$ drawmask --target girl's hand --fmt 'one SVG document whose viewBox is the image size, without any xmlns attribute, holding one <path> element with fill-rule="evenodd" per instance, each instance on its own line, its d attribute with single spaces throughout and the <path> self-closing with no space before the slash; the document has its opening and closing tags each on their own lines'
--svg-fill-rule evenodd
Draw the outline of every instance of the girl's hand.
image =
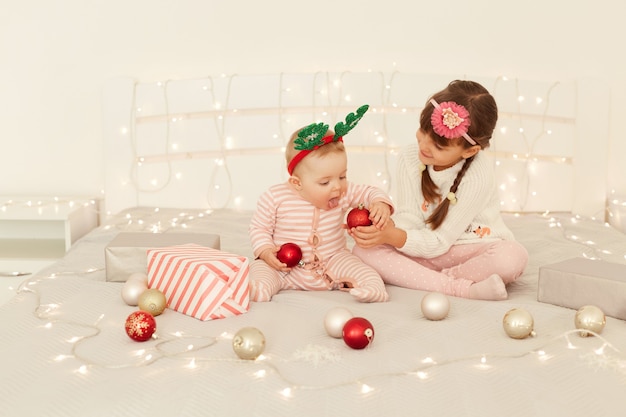
<svg viewBox="0 0 626 417">
<path fill-rule="evenodd" d="M 258 258 L 266 262 L 268 265 L 276 270 L 283 272 L 288 272 L 292 270 L 286 264 L 281 262 L 277 257 L 277 253 L 281 246 L 277 246 L 273 248 L 268 248 L 264 250 L 259 254 Z"/>
<path fill-rule="evenodd" d="M 360 226 L 348 230 L 349 235 L 354 239 L 355 244 L 362 248 L 370 248 L 379 245 L 389 243 L 391 234 L 396 230 L 393 220 L 389 219 L 388 220 L 386 227 L 381 230 L 376 226 L 374 224 L 369 226 Z"/>
<path fill-rule="evenodd" d="M 382 244 L 386 244 L 396 248 L 401 248 L 405 245 L 407 237 L 407 231 L 397 227 L 392 219 L 389 219 L 386 227 L 381 230 L 377 229 L 374 225 L 368 226 L 361 226 L 348 230 L 348 232 L 353 239 L 356 245 L 363 248 L 370 248 Z"/>
<path fill-rule="evenodd" d="M 369 218 L 372 222 L 373 226 L 380 230 L 384 229 L 387 225 L 390 219 L 391 213 L 391 207 L 386 203 L 379 201 L 371 204 L 369 208 Z"/>
</svg>

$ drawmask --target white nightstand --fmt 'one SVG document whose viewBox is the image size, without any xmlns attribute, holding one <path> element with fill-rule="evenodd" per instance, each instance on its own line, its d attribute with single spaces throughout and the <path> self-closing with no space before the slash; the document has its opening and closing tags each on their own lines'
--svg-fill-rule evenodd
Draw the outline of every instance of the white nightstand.
<svg viewBox="0 0 626 417">
<path fill-rule="evenodd" d="M 19 284 L 24 277 L 19 277 L 16 273 L 32 274 L 60 259 L 74 242 L 99 225 L 99 200 L 82 197 L 0 197 L 0 284 L 3 289 L 0 295 L 0 303 L 4 302 L 5 286 L 14 291 L 15 284 Z"/>
</svg>

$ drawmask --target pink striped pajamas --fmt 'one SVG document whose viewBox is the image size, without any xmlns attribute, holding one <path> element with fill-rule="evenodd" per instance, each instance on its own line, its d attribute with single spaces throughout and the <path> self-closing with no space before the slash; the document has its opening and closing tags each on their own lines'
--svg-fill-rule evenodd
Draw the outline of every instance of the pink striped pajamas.
<svg viewBox="0 0 626 417">
<path fill-rule="evenodd" d="M 361 302 L 371 302 L 388 301 L 388 296 L 383 281 L 377 272 L 354 255 L 347 246 L 346 231 L 344 227 L 346 211 L 362 202 L 367 206 L 376 200 L 392 205 L 385 193 L 374 187 L 349 183 L 345 196 L 341 197 L 338 207 L 328 210 L 318 209 L 294 192 L 287 183 L 274 185 L 260 197 L 257 208 L 252 218 L 249 230 L 254 256 L 258 257 L 263 250 L 276 247 L 288 242 L 296 243 L 302 249 L 305 265 L 293 267 L 289 273 L 277 271 L 260 259 L 255 259 L 250 265 L 251 291 L 251 300 L 256 301 L 268 301 L 281 290 L 342 290 L 347 291 Z"/>
</svg>

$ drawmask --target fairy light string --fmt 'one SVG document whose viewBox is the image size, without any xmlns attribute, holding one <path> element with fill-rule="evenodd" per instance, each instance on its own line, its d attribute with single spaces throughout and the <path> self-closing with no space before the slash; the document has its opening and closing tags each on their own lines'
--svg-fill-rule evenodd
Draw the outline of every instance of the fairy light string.
<svg viewBox="0 0 626 417">
<path fill-rule="evenodd" d="M 218 344 L 230 344 L 233 336 L 229 331 L 216 336 L 201 336 L 174 332 L 163 335 L 157 333 L 152 342 L 137 343 L 128 351 L 136 360 L 116 363 L 95 360 L 81 351 L 82 344 L 101 335 L 102 314 L 93 324 L 55 316 L 55 309 L 59 306 L 41 304 L 41 295 L 32 282 L 27 282 L 19 291 L 33 295 L 35 301 L 34 316 L 48 325 L 65 325 L 84 329 L 84 334 L 79 333 L 72 338 L 69 354 L 60 353 L 52 360 L 56 362 L 75 358 L 79 363 L 77 372 L 85 374 L 92 368 L 118 369 L 150 366 L 163 359 L 176 359 L 185 367 L 195 368 L 208 363 L 227 362 L 244 366 L 251 379 L 266 378 L 271 374 L 281 380 L 285 388 L 281 392 L 293 395 L 300 390 L 324 391 L 349 386 L 361 387 L 363 394 L 376 389 L 378 380 L 393 378 L 415 378 L 425 380 L 437 377 L 432 372 L 456 364 L 467 364 L 478 371 L 496 366 L 499 361 L 533 358 L 542 363 L 548 363 L 554 355 L 547 353 L 554 346 L 579 351 L 578 361 L 593 369 L 609 369 L 626 375 L 626 356 L 609 341 L 596 332 L 585 330 L 593 336 L 582 338 L 578 329 L 568 330 L 527 350 L 511 354 L 483 353 L 457 357 L 440 359 L 424 357 L 417 366 L 408 366 L 404 370 L 371 372 L 345 379 L 338 377 L 336 382 L 319 384 L 306 383 L 290 376 L 282 369 L 283 365 L 295 362 L 312 362 L 315 366 L 340 361 L 347 350 L 307 345 L 308 354 L 301 351 L 294 352 L 291 356 L 283 357 L 265 353 L 255 360 L 246 360 L 220 354 L 211 357 L 210 350 Z M 38 279 L 47 279 L 59 277 L 60 273 Z"/>
<path fill-rule="evenodd" d="M 16 197 L 8 198 L 4 201 L 0 200 L 0 212 L 10 214 L 10 210 L 15 209 L 15 210 L 47 208 L 53 207 L 51 208 L 66 206 L 70 208 L 80 205 L 91 205 L 97 208 L 97 200 L 89 198 L 87 199 L 81 197 L 47 196 L 49 197 L 31 198 L 22 198 Z"/>
<path fill-rule="evenodd" d="M 141 107 L 137 107 L 137 99 L 139 83 L 135 82 L 133 88 L 131 114 L 131 126 L 129 138 L 131 143 L 131 148 L 134 157 L 134 161 L 131 165 L 130 177 L 133 184 L 138 193 L 144 192 L 149 193 L 156 193 L 165 189 L 170 184 L 173 174 L 172 162 L 170 157 L 171 149 L 171 127 L 172 119 L 170 113 L 168 93 L 168 87 L 170 80 L 157 84 L 161 92 L 165 118 L 164 119 L 164 147 L 163 151 L 166 170 L 165 180 L 160 184 L 154 179 L 150 182 L 152 186 L 148 188 L 142 187 L 139 178 L 139 168 L 145 163 L 145 158 L 139 154 L 139 147 L 137 131 L 137 120 L 138 114 L 142 111 Z"/>
<path fill-rule="evenodd" d="M 382 115 L 382 131 L 379 136 L 380 140 L 376 141 L 382 145 L 384 154 L 383 163 L 383 169 L 379 173 L 380 181 L 379 186 L 389 193 L 391 191 L 392 183 L 392 177 L 389 159 L 393 151 L 389 143 L 388 118 L 388 113 L 385 108 L 395 107 L 391 99 L 391 87 L 395 73 L 394 71 L 390 76 L 390 80 L 386 81 L 383 73 L 380 73 L 384 86 L 381 90 L 381 101 L 384 105 L 380 112 Z M 374 108 L 374 112 L 378 112 L 378 109 Z"/>
<path fill-rule="evenodd" d="M 51 362 L 76 361 L 76 373 L 87 376 L 92 368 L 117 369 L 148 367 L 167 359 L 174 362 L 168 365 L 182 369 L 199 369 L 214 363 L 230 363 L 251 380 L 274 378 L 282 388 L 275 394 L 280 397 L 293 398 L 303 391 L 325 391 L 345 387 L 352 387 L 363 396 L 376 391 L 382 382 L 391 379 L 403 379 L 420 383 L 438 378 L 448 368 L 454 365 L 463 365 L 479 372 L 502 366 L 512 361 L 531 360 L 543 365 L 549 365 L 552 359 L 573 351 L 575 360 L 592 370 L 604 370 L 626 375 L 626 356 L 616 346 L 599 334 L 590 332 L 594 337 L 583 338 L 579 336 L 580 331 L 569 329 L 545 341 L 531 340 L 525 344 L 532 344 L 518 353 L 508 354 L 488 352 L 448 357 L 437 357 L 415 354 L 403 369 L 375 371 L 362 370 L 361 374 L 345 378 L 334 374 L 331 379 L 323 382 L 306 381 L 286 369 L 296 363 L 307 364 L 316 367 L 323 367 L 340 361 L 352 353 L 338 341 L 334 346 L 317 344 L 303 346 L 280 355 L 265 351 L 257 360 L 240 360 L 229 348 L 236 328 L 216 335 L 203 335 L 173 330 L 160 332 L 158 327 L 155 339 L 141 343 L 130 343 L 123 352 L 123 359 L 115 361 L 94 358 L 86 344 L 99 340 L 108 323 L 103 312 L 96 320 L 88 321 L 74 319 L 62 313 L 62 304 L 41 302 L 46 287 L 38 284 L 67 277 L 84 276 L 86 280 L 93 274 L 102 273 L 105 269 L 93 267 L 78 271 L 62 271 L 35 276 L 23 282 L 17 293 L 28 294 L 33 298 L 33 314 L 46 327 L 66 326 L 77 329 L 66 350 L 57 352 Z M 104 231 L 127 231 L 164 232 L 192 227 L 211 216 L 213 210 L 195 210 L 181 211 L 169 217 L 163 215 L 160 209 L 155 208 L 140 215 L 134 215 L 130 212 L 119 220 L 111 219 L 100 228 Z M 581 216 L 560 215 L 556 213 L 545 213 L 540 217 L 545 219 L 546 227 L 559 230 L 561 237 L 581 247 L 583 256 L 596 259 L 606 259 L 616 255 L 569 228 L 589 222 L 597 225 L 598 220 Z M 373 343 L 385 343 L 381 340 Z"/>
<path fill-rule="evenodd" d="M 520 125 L 519 132 L 527 148 L 524 161 L 526 175 L 524 175 L 522 179 L 524 192 L 520 193 L 520 210 L 524 210 L 526 208 L 528 198 L 532 195 L 532 191 L 530 187 L 530 165 L 535 163 L 536 159 L 531 156 L 535 154 L 535 147 L 539 140 L 545 135 L 546 131 L 545 125 L 550 103 L 550 98 L 553 90 L 560 83 L 556 82 L 549 87 L 546 93 L 545 104 L 540 119 L 540 128 L 535 137 L 529 140 L 526 133 L 523 123 L 521 104 L 524 98 L 519 89 L 519 82 L 516 78 L 515 83 L 515 89 L 518 100 L 518 121 Z"/>
<path fill-rule="evenodd" d="M 543 210 L 542 204 L 549 206 L 559 205 L 560 210 L 570 210 L 574 206 L 575 192 L 566 187 L 559 187 L 559 183 L 550 183 L 551 178 L 541 173 L 546 166 L 558 173 L 563 169 L 558 166 L 569 165 L 574 172 L 573 156 L 563 150 L 556 152 L 548 150 L 561 140 L 565 140 L 568 145 L 575 144 L 576 138 L 573 134 L 564 136 L 563 128 L 573 127 L 576 123 L 575 115 L 563 115 L 551 105 L 555 99 L 571 91 L 561 87 L 561 82 L 554 82 L 545 87 L 545 92 L 535 97 L 534 106 L 525 103 L 529 101 L 522 90 L 521 81 L 501 76 L 496 79 L 492 88 L 494 96 L 502 107 L 498 124 L 491 147 L 495 151 L 487 150 L 494 154 L 496 167 L 508 162 L 507 168 L 512 167 L 499 175 L 501 197 L 501 204 L 504 210 L 519 210 L 524 211 Z M 511 140 L 515 140 L 515 146 L 522 144 L 524 148 L 523 152 L 506 150 Z M 512 162 L 521 163 L 523 168 L 518 175 L 515 175 L 516 168 Z M 563 202 L 549 202 L 550 196 L 558 196 Z M 511 87 L 514 94 L 508 97 L 506 87 Z M 543 154 L 537 152 L 539 148 L 544 149 Z M 518 125 L 514 130 L 509 124 Z M 508 192 L 509 188 L 516 191 L 514 193 Z M 574 174 L 567 174 L 573 180 Z"/>
<path fill-rule="evenodd" d="M 232 177 L 227 159 L 226 148 L 225 117 L 225 113 L 214 113 L 213 118 L 215 128 L 217 133 L 220 157 L 213 165 L 207 190 L 207 202 L 210 208 L 224 208 L 231 200 L 233 190 Z M 216 202 L 217 198 L 216 194 L 217 190 L 221 190 L 223 187 L 217 184 L 217 176 L 219 171 L 223 171 L 226 176 L 226 196 L 221 204 Z M 223 106 L 224 112 L 229 111 L 229 106 L 231 95 L 232 81 L 238 75 L 234 74 L 228 78 L 226 92 Z M 208 90 L 215 107 L 222 108 L 222 104 L 217 102 L 216 99 L 213 80 L 209 76 L 211 88 Z M 238 111 L 233 108 L 232 112 Z"/>
<path fill-rule="evenodd" d="M 157 108 L 163 108 L 164 114 L 159 113 L 140 115 L 138 100 L 149 100 L 154 94 L 144 97 L 144 88 L 135 87 L 133 119 L 131 123 L 131 144 L 135 155 L 132 172 L 152 164 L 141 181 L 135 173 L 130 181 L 134 186 L 137 202 L 141 201 L 143 191 L 149 194 L 170 193 L 177 187 L 184 187 L 180 173 L 173 173 L 172 161 L 181 161 L 177 165 L 183 173 L 186 160 L 211 159 L 205 181 L 207 206 L 213 208 L 253 206 L 254 202 L 234 194 L 234 185 L 231 171 L 236 158 L 262 157 L 284 152 L 284 147 L 273 146 L 277 135 L 285 144 L 290 133 L 296 129 L 289 114 L 301 115 L 311 113 L 311 122 L 320 118 L 336 120 L 336 114 L 344 114 L 353 95 L 358 93 L 348 90 L 358 85 L 364 73 L 318 71 L 310 75 L 281 73 L 276 80 L 268 76 L 268 84 L 276 81 L 278 102 L 269 100 L 267 104 L 241 104 L 242 108 L 231 108 L 232 85 L 237 82 L 246 83 L 245 77 L 237 75 L 220 75 L 220 91 L 224 96 L 218 103 L 215 79 L 209 76 L 199 89 L 210 100 L 211 110 L 179 112 L 172 109 L 170 93 L 176 81 L 161 82 L 157 84 L 162 91 L 165 104 L 151 104 Z M 564 116 L 552 105 L 553 98 L 562 99 L 564 94 L 572 93 L 576 86 L 568 84 L 564 87 L 558 82 L 538 87 L 545 89 L 536 96 L 535 103 L 522 104 L 527 100 L 520 80 L 501 76 L 496 79 L 491 89 L 498 102 L 504 103 L 496 140 L 486 152 L 494 156 L 496 165 L 513 164 L 514 170 L 498 170 L 503 210 L 542 210 L 540 194 L 562 195 L 559 210 L 574 204 L 571 188 L 566 187 L 555 193 L 546 190 L 557 186 L 537 178 L 547 168 L 563 172 L 557 165 L 573 165 L 573 155 L 553 154 L 547 150 L 560 140 L 566 140 L 568 144 L 576 140 L 562 131 L 576 123 L 575 115 Z M 372 153 L 375 157 L 371 168 L 376 177 L 366 179 L 393 194 L 391 176 L 393 156 L 399 148 L 413 140 L 413 135 L 401 138 L 390 138 L 387 123 L 390 114 L 407 116 L 405 120 L 415 125 L 423 104 L 417 97 L 418 104 L 404 103 L 400 105 L 392 100 L 395 91 L 403 91 L 411 81 L 397 70 L 390 73 L 368 71 L 372 81 L 367 87 L 368 91 L 378 92 L 382 98 L 381 106 L 372 106 L 373 127 L 367 135 L 374 135 L 374 142 L 369 146 L 350 146 L 350 154 Z M 192 148 L 184 152 L 173 152 L 169 145 L 163 154 L 139 155 L 136 124 L 162 123 L 166 142 L 170 142 L 172 121 L 183 123 L 187 120 L 204 119 L 214 121 L 217 137 L 206 136 L 207 145 L 218 146 L 215 152 Z M 253 123 L 266 115 L 279 118 L 278 132 L 262 131 L 249 138 L 230 137 L 227 122 Z M 281 182 L 285 174 L 278 167 L 261 174 Z M 157 180 L 158 167 L 158 163 L 168 168 L 163 174 L 164 180 Z M 303 91 L 309 86 L 312 98 L 307 99 Z M 517 129 L 511 129 L 505 124 L 518 124 Z M 522 163 L 523 169 L 515 169 L 515 163 Z M 525 149 L 520 152 L 515 149 L 521 144 Z M 193 94 L 193 87 L 182 94 Z M 258 146 L 245 146 L 252 141 Z M 147 201 L 153 201 L 153 197 L 146 195 Z M 145 178 L 153 173 L 155 178 Z M 142 141 L 153 139 L 146 136 Z M 178 180 L 174 186 L 173 177 Z"/>
<path fill-rule="evenodd" d="M 91 368 L 115 369 L 150 366 L 165 359 L 172 359 L 186 367 L 193 368 L 214 362 L 229 362 L 244 369 L 252 378 L 265 378 L 272 375 L 282 381 L 284 388 L 279 394 L 286 397 L 296 395 L 298 391 L 332 390 L 339 387 L 356 386 L 364 396 L 376 388 L 378 380 L 393 378 L 412 378 L 416 380 L 426 380 L 437 377 L 433 371 L 457 364 L 466 364 L 478 370 L 486 368 L 499 361 L 532 358 L 547 364 L 551 359 L 545 352 L 556 346 L 579 352 L 578 359 L 590 368 L 603 368 L 626 374 L 626 358 L 614 345 L 599 335 L 586 339 L 578 338 L 578 330 L 569 330 L 547 341 L 515 355 L 503 355 L 488 353 L 448 358 L 423 358 L 420 365 L 392 372 L 375 372 L 326 384 L 315 384 L 297 380 L 284 371 L 284 364 L 296 362 L 309 362 L 317 367 L 340 360 L 345 352 L 315 345 L 306 346 L 285 357 L 274 355 L 270 352 L 253 361 L 242 360 L 214 352 L 216 347 L 231 343 L 231 332 L 210 336 L 173 332 L 157 335 L 156 339 L 132 348 L 138 352 L 133 360 L 114 362 L 96 360 L 84 352 L 85 343 L 101 338 L 104 324 L 101 316 L 94 323 L 65 318 L 57 313 L 58 305 L 42 304 L 38 281 L 59 279 L 65 276 L 87 275 L 102 272 L 103 268 L 92 268 L 82 271 L 66 271 L 30 278 L 23 283 L 18 292 L 33 295 L 35 304 L 34 315 L 43 322 L 58 325 L 72 326 L 82 329 L 71 341 L 67 352 L 59 352 L 58 361 L 72 358 L 79 363 L 80 373 L 86 373 Z M 154 215 L 136 216 L 129 212 L 124 218 L 113 218 L 101 228 L 105 230 L 160 232 L 176 229 L 185 229 L 211 215 L 211 210 L 189 210 L 167 219 L 159 215 L 159 208 L 154 208 Z M 611 259 L 620 256 L 626 261 L 626 254 L 616 254 L 571 230 L 569 226 L 587 221 L 598 223 L 597 219 L 574 215 L 545 212 L 546 227 L 558 229 L 563 238 L 580 246 L 582 256 L 592 259 Z M 137 172 L 132 176 L 137 193 L 161 191 L 172 179 L 170 132 L 170 118 L 167 89 L 168 82 L 162 86 L 166 112 L 166 165 L 169 173 L 166 183 L 152 189 L 139 186 Z M 223 112 L 210 113 L 215 122 L 224 169 L 229 173 Z M 384 131 L 383 147 L 385 159 L 393 149 L 387 142 L 386 121 L 387 110 L 395 105 L 386 94 L 382 110 Z M 530 142 L 524 137 L 527 148 L 526 171 L 535 151 L 535 146 L 546 128 L 542 125 L 541 133 Z M 10 200 L 0 205 L 0 209 L 6 211 L 20 205 L 34 204 L 31 202 Z M 212 174 L 207 197 L 211 208 L 211 192 L 217 193 L 216 176 Z M 136 161 L 141 161 L 134 132 L 131 139 Z M 553 86 L 549 90 L 541 119 L 544 123 Z M 70 201 L 58 200 L 40 201 L 36 205 L 64 204 Z M 329 108 L 338 107 L 327 93 Z M 208 93 L 215 95 L 211 78 Z M 528 182 L 524 193 L 527 198 L 531 191 Z M 224 103 L 230 100 L 230 82 Z M 317 100 L 318 94 L 314 87 L 313 100 Z M 326 82 L 330 87 L 330 79 L 326 72 Z M 520 204 L 522 209 L 527 205 L 525 201 Z M 136 128 L 132 122 L 131 133 Z M 233 196 L 229 192 L 228 201 Z M 138 170 L 141 164 L 132 169 Z"/>
</svg>

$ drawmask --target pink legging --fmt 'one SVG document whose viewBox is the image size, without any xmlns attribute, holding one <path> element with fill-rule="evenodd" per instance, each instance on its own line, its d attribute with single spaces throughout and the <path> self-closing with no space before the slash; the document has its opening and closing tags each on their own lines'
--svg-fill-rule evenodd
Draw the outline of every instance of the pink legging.
<svg viewBox="0 0 626 417">
<path fill-rule="evenodd" d="M 528 253 L 524 246 L 515 241 L 500 240 L 495 242 L 453 245 L 449 251 L 437 257 L 428 259 L 408 256 L 388 245 L 382 245 L 366 250 L 355 245 L 352 252 L 377 271 L 382 277 L 385 283 L 408 288 L 442 293 L 465 298 L 469 298 L 469 287 L 475 282 L 479 282 L 495 274 L 499 275 L 505 284 L 512 282 L 522 274 L 528 261 Z"/>
</svg>

